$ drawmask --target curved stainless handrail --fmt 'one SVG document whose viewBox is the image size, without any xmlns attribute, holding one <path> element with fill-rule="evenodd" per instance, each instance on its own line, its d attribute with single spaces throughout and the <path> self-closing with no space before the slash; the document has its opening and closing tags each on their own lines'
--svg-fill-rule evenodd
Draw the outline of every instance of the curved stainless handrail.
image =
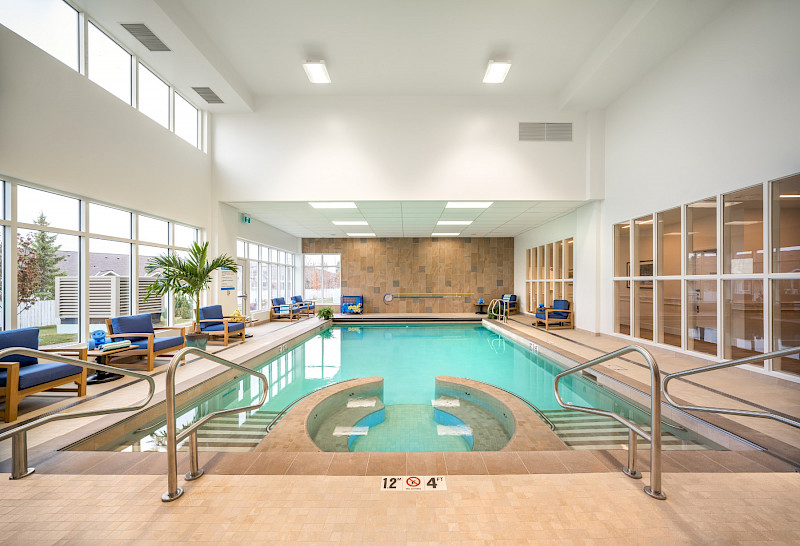
<svg viewBox="0 0 800 546">
<path fill-rule="evenodd" d="M 644 348 L 632 345 L 606 354 L 582 364 L 571 368 L 557 375 L 554 381 L 554 389 L 556 398 L 559 405 L 565 408 L 592 414 L 607 416 L 616 420 L 628 428 L 629 432 L 628 466 L 622 469 L 625 474 L 635 479 L 641 478 L 641 474 L 636 469 L 637 434 L 651 443 L 651 449 L 650 465 L 651 469 L 651 484 L 643 489 L 650 496 L 659 500 L 663 500 L 667 497 L 661 490 L 661 384 L 659 368 L 652 355 Z M 613 412 L 596 408 L 572 405 L 563 401 L 560 395 L 558 387 L 560 380 L 564 377 L 631 352 L 637 352 L 643 356 L 647 362 L 651 373 L 651 433 L 649 434 L 636 424 Z"/>
<path fill-rule="evenodd" d="M 509 313 L 508 302 L 501 299 L 491 299 L 487 312 L 495 315 L 498 319 L 507 324 L 507 318 Z M 492 310 L 497 307 L 497 312 Z"/>
<path fill-rule="evenodd" d="M 551 430 L 555 431 L 556 427 L 554 423 L 537 407 L 533 403 L 511 391 L 508 390 L 489 383 L 484 383 L 490 386 L 513 396 L 517 398 L 521 401 L 525 403 L 539 415 L 551 429 Z"/>
<path fill-rule="evenodd" d="M 266 427 L 266 432 L 269 433 L 274 426 L 281 417 L 292 407 L 301 400 L 314 393 L 326 388 L 343 383 L 348 381 L 352 381 L 352 379 L 344 380 L 332 383 L 319 387 L 307 393 L 302 395 L 293 401 L 281 410 Z"/>
<path fill-rule="evenodd" d="M 36 470 L 27 466 L 27 431 L 45 424 L 55 421 L 134 411 L 144 408 L 151 400 L 155 391 L 155 383 L 152 377 L 147 375 L 122 369 L 108 365 L 93 363 L 48 352 L 18 347 L 0 350 L 0 358 L 12 355 L 22 355 L 89 368 L 130 376 L 146 380 L 149 384 L 149 392 L 145 399 L 134 405 L 108 409 L 63 414 L 59 413 L 43 417 L 0 433 L 0 441 L 12 437 L 12 470 L 9 479 L 19 479 L 31 474 Z M 65 351 L 71 350 L 65 347 Z"/>
<path fill-rule="evenodd" d="M 800 354 L 800 346 L 769 353 L 710 365 L 690 370 L 672 373 L 664 376 L 663 385 L 663 390 L 666 401 L 678 409 L 702 412 L 710 412 L 724 414 L 773 419 L 788 425 L 800 428 L 800 421 L 788 418 L 772 413 L 709 407 L 680 404 L 674 401 L 668 391 L 668 383 L 674 378 L 697 374 L 770 359 L 793 354 Z"/>
<path fill-rule="evenodd" d="M 260 373 L 195 347 L 187 347 L 180 350 L 170 361 L 166 377 L 166 415 L 167 437 L 168 473 L 168 491 L 162 495 L 162 501 L 169 502 L 178 499 L 183 493 L 183 489 L 177 486 L 177 443 L 190 436 L 190 472 L 185 475 L 185 479 L 190 481 L 202 477 L 204 470 L 198 467 L 198 452 L 196 431 L 211 419 L 221 416 L 235 414 L 244 411 L 259 409 L 264 403 L 268 395 L 268 383 L 266 377 Z M 199 355 L 209 360 L 246 373 L 259 378 L 262 384 L 262 396 L 257 403 L 249 406 L 217 411 L 210 413 L 180 432 L 176 433 L 176 419 L 175 374 L 182 361 L 190 353 Z"/>
</svg>

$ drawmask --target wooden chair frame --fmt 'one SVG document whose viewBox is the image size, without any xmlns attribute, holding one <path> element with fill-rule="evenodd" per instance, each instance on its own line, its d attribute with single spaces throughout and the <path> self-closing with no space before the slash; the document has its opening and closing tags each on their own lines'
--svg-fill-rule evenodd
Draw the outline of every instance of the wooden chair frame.
<svg viewBox="0 0 800 546">
<path fill-rule="evenodd" d="M 538 326 L 539 323 L 544 322 L 546 330 L 557 329 L 573 329 L 573 311 L 570 309 L 566 310 L 564 309 L 544 308 L 545 320 L 535 317 L 535 322 L 534 324 Z M 560 318 L 550 317 L 551 312 L 567 313 L 567 318 Z"/>
<path fill-rule="evenodd" d="M 270 321 L 283 320 L 289 320 L 290 322 L 295 319 L 300 319 L 299 312 L 300 311 L 296 312 L 295 305 L 289 304 L 284 304 L 289 306 L 289 310 L 288 317 L 286 313 L 275 312 L 275 308 L 277 307 L 279 310 L 281 306 L 271 306 L 270 309 Z"/>
<path fill-rule="evenodd" d="M 224 347 L 228 345 L 230 337 L 240 336 L 241 341 L 245 341 L 245 335 L 246 325 L 242 317 L 223 316 L 223 318 L 205 319 L 200 320 L 200 323 L 217 323 L 222 322 L 225 328 L 221 331 L 203 331 L 199 332 L 212 336 L 223 336 Z M 229 323 L 242 323 L 243 325 L 242 329 L 233 332 L 229 332 Z M 234 318 L 238 318 L 241 320 L 234 320 Z"/>
<path fill-rule="evenodd" d="M 112 357 L 115 358 L 131 356 L 140 356 L 145 355 L 147 359 L 147 371 L 153 371 L 154 367 L 154 359 L 159 356 L 176 352 L 186 346 L 185 337 L 185 333 L 186 327 L 153 327 L 156 331 L 171 330 L 180 331 L 180 335 L 183 339 L 183 344 L 156 351 L 153 350 L 154 344 L 155 333 L 132 333 L 114 334 L 111 319 L 106 318 L 105 322 L 109 333 L 105 336 L 112 339 L 119 338 L 124 338 L 139 337 L 147 339 L 147 349 L 132 349 L 107 356 L 109 362 Z"/>
<path fill-rule="evenodd" d="M 59 379 L 33 386 L 19 391 L 19 373 L 21 365 L 17 362 L 0 362 L 0 368 L 4 368 L 7 373 L 5 386 L 0 388 L 0 394 L 5 395 L 5 408 L 3 412 L 3 418 L 6 423 L 14 421 L 18 418 L 18 406 L 23 398 L 43 391 L 52 390 L 59 392 L 77 392 L 77 397 L 86 396 L 87 369 L 83 367 L 79 373 Z M 87 347 L 73 349 L 65 348 L 41 348 L 40 351 L 57 353 L 66 356 L 75 356 L 79 359 L 87 361 Z M 77 383 L 77 388 L 67 389 L 55 389 L 55 387 L 73 382 Z"/>
</svg>

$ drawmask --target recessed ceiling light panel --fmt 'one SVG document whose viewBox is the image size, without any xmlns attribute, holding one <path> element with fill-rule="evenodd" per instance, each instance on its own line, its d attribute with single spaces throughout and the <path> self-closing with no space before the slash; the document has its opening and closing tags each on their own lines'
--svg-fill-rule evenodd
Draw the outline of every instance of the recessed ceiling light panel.
<svg viewBox="0 0 800 546">
<path fill-rule="evenodd" d="M 346 234 L 350 237 L 374 237 L 376 233 L 368 232 L 365 232 L 361 233 L 348 233 Z"/>
<path fill-rule="evenodd" d="M 503 83 L 510 69 L 511 63 L 508 61 L 489 61 L 489 63 L 485 75 L 482 83 L 497 84 Z"/>
<path fill-rule="evenodd" d="M 317 209 L 352 209 L 357 208 L 356 204 L 353 202 L 309 202 L 309 205 Z"/>
<path fill-rule="evenodd" d="M 324 60 L 317 61 L 306 61 L 303 66 L 308 78 L 311 83 L 320 84 L 327 84 L 331 83 L 331 80 L 327 70 L 326 65 Z"/>
<path fill-rule="evenodd" d="M 461 235 L 459 234 L 461 233 L 451 232 L 435 232 L 430 235 L 433 237 L 453 237 Z"/>
<path fill-rule="evenodd" d="M 441 221 L 437 221 L 437 225 L 450 225 L 454 226 L 463 225 L 469 225 L 473 222 L 472 221 L 450 220 L 439 220 Z"/>
<path fill-rule="evenodd" d="M 476 209 L 484 209 L 490 207 L 494 202 L 473 202 L 463 201 L 461 202 L 448 202 L 445 208 L 453 208 Z"/>
<path fill-rule="evenodd" d="M 369 222 L 365 221 L 332 221 L 333 224 L 339 226 L 367 226 Z"/>
</svg>

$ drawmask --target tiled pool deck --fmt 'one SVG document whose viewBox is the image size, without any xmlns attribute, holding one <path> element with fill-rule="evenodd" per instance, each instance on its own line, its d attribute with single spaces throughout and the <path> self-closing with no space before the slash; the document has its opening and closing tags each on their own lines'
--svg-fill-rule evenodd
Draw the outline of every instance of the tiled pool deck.
<svg viewBox="0 0 800 546">
<path fill-rule="evenodd" d="M 664 452 L 663 487 L 669 498 L 665 503 L 651 500 L 640 491 L 649 480 L 631 481 L 618 471 L 627 454 L 624 450 L 544 451 L 515 450 L 479 453 L 330 453 L 312 452 L 200 453 L 207 474 L 201 480 L 183 483 L 187 495 L 175 503 L 162 504 L 159 497 L 166 487 L 166 454 L 160 453 L 60 452 L 54 450 L 115 418 L 110 417 L 49 424 L 29 434 L 30 464 L 38 469 L 32 477 L 7 483 L 0 499 L 0 520 L 8 543 L 163 541 L 270 542 L 433 542 L 496 543 L 501 541 L 642 543 L 668 540 L 689 543 L 763 541 L 800 542 L 800 508 L 796 501 L 800 478 L 792 466 L 763 452 Z M 677 395 L 694 403 L 729 406 L 744 398 L 790 415 L 800 416 L 800 385 L 741 370 L 728 370 L 674 386 Z M 550 333 L 533 329 L 525 316 L 514 315 L 509 326 L 522 335 L 585 360 L 629 344 L 624 340 L 575 330 Z M 800 432 L 780 424 L 744 418 L 720 420 L 761 445 L 769 444 L 788 459 L 800 451 Z M 296 324 L 269 324 L 253 328 L 256 337 L 243 344 L 233 344 L 222 355 L 239 360 L 292 338 L 299 329 L 315 327 L 316 318 Z M 440 474 L 449 476 L 447 492 L 392 493 L 379 492 L 377 475 Z M 123 381 L 92 387 L 80 410 L 129 403 L 143 396 L 144 386 Z M 632 359 L 609 362 L 601 371 L 639 389 L 649 380 L 645 370 Z M 702 365 L 700 359 L 660 349 L 652 350 L 665 373 Z M 215 372 L 213 365 L 199 360 L 179 369 L 178 382 L 199 381 Z M 46 406 L 35 400 L 21 409 L 21 421 L 75 402 L 75 397 L 55 397 L 56 403 Z M 155 371 L 161 393 L 166 360 Z M 0 445 L 0 461 L 9 457 L 10 441 Z M 640 450 L 640 468 L 647 470 L 648 451 Z M 185 453 L 179 455 L 180 473 L 187 465 Z M 731 392 L 736 399 L 726 399 L 720 392 Z"/>
</svg>

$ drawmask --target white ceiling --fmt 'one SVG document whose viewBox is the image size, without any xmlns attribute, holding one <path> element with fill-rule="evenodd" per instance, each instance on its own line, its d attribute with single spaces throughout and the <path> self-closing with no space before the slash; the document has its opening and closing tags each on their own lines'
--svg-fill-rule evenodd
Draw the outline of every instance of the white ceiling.
<svg viewBox="0 0 800 546">
<path fill-rule="evenodd" d="M 244 212 L 249 216 L 296 236 L 312 238 L 346 237 L 348 233 L 374 232 L 377 237 L 430 237 L 433 232 L 457 232 L 464 236 L 512 237 L 567 213 L 586 203 L 581 201 L 496 201 L 488 209 L 445 209 L 446 201 L 355 201 L 358 209 L 316 209 L 306 202 L 233 202 L 228 204 Z M 465 226 L 437 226 L 438 220 L 471 220 L 472 224 Z M 369 226 L 335 226 L 334 221 L 367 221 Z"/>
</svg>

